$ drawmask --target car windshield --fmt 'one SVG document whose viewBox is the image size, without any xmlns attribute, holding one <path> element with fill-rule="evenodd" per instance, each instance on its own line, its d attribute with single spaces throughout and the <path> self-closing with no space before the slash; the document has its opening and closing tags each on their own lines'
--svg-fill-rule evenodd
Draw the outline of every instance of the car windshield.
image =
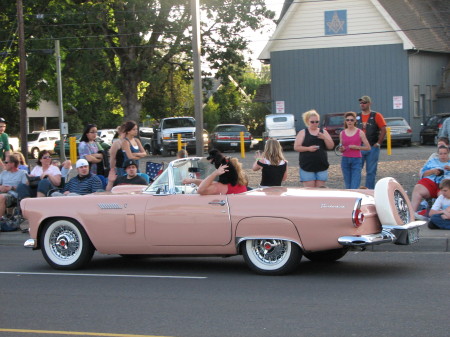
<svg viewBox="0 0 450 337">
<path fill-rule="evenodd" d="M 39 137 L 39 133 L 31 133 L 33 134 L 28 134 L 27 137 L 27 141 L 29 142 L 33 141 L 37 141 Z"/>
<path fill-rule="evenodd" d="M 433 116 L 429 118 L 426 124 L 426 126 L 434 127 L 438 126 L 439 122 L 441 121 L 441 117 L 437 116 Z"/>
<path fill-rule="evenodd" d="M 408 123 L 403 119 L 385 119 L 387 126 L 408 126 Z"/>
<path fill-rule="evenodd" d="M 171 162 L 166 170 L 159 176 L 155 180 L 145 191 L 152 194 L 166 194 L 170 193 L 183 194 L 191 194 L 196 192 L 197 186 L 193 184 L 183 185 L 182 181 L 186 178 L 204 179 L 215 169 L 206 158 L 198 157 L 193 157 L 189 158 L 184 158 Z"/>
<path fill-rule="evenodd" d="M 343 126 L 344 124 L 344 116 L 342 115 L 338 115 L 340 116 L 330 116 L 328 122 L 328 126 Z"/>
<path fill-rule="evenodd" d="M 247 132 L 247 130 L 245 126 L 241 125 L 221 125 L 216 127 L 215 132 Z"/>
<path fill-rule="evenodd" d="M 168 119 L 163 121 L 163 123 L 162 127 L 165 129 L 170 128 L 189 127 L 195 127 L 195 120 L 191 118 L 177 118 L 175 119 Z"/>
</svg>

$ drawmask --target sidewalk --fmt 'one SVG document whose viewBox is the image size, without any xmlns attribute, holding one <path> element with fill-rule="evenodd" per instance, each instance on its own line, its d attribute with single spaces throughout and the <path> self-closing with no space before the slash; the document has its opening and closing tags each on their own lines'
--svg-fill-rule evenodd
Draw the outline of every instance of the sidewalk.
<svg viewBox="0 0 450 337">
<path fill-rule="evenodd" d="M 450 252 L 450 230 L 430 230 L 425 226 L 420 227 L 419 235 L 420 239 L 419 242 L 411 245 L 403 245 L 385 244 L 369 247 L 367 251 L 384 251 L 407 252 Z M 14 232 L 0 232 L 0 245 L 23 246 L 23 244 L 29 237 L 28 233 L 23 233 L 19 230 Z"/>
</svg>

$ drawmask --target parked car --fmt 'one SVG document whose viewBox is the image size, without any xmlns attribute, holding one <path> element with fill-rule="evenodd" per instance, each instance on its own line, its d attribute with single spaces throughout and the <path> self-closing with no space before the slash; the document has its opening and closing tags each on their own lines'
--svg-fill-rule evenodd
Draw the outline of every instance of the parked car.
<svg viewBox="0 0 450 337">
<path fill-rule="evenodd" d="M 139 130 L 139 138 L 141 142 L 142 145 L 147 153 L 148 154 L 152 154 L 152 139 L 154 135 L 154 129 L 149 127 L 140 127 Z"/>
<path fill-rule="evenodd" d="M 69 139 L 72 137 L 76 137 L 76 141 L 77 157 L 78 155 L 78 147 L 82 134 L 80 133 L 76 133 L 74 134 L 70 134 L 64 137 L 64 143 L 65 155 L 68 156 L 70 155 L 70 143 Z M 96 141 L 102 148 L 102 149 L 107 151 L 110 149 L 111 145 L 106 142 L 102 139 L 98 137 L 97 136 Z M 56 140 L 58 141 L 55 141 L 54 151 L 58 156 L 60 153 L 60 140 Z"/>
<path fill-rule="evenodd" d="M 373 245 L 392 243 L 400 245 L 412 244 L 418 240 L 419 227 L 426 221 L 414 221 L 414 213 L 407 195 L 401 185 L 392 178 L 384 178 L 378 181 L 374 190 L 350 190 L 292 187 L 272 187 L 258 188 L 239 194 L 217 195 L 200 195 L 196 193 L 197 185 L 182 184 L 183 178 L 192 177 L 203 179 L 215 169 L 205 157 L 189 157 L 172 161 L 164 172 L 149 186 L 125 185 L 114 187 L 111 192 L 99 192 L 84 196 L 52 198 L 26 198 L 21 201 L 22 214 L 29 222 L 30 239 L 25 242 L 25 247 L 40 249 L 45 259 L 52 268 L 69 270 L 83 267 L 92 259 L 95 250 L 104 254 L 118 254 L 124 257 L 148 255 L 223 256 L 242 255 L 249 268 L 258 273 L 268 275 L 278 275 L 292 272 L 299 267 L 302 256 L 316 262 L 330 262 L 340 259 L 350 250 L 362 250 Z"/>
<path fill-rule="evenodd" d="M 28 152 L 32 158 L 37 159 L 40 151 L 46 150 L 52 153 L 54 150 L 55 145 L 55 141 L 60 139 L 60 130 L 47 130 L 45 131 L 34 131 L 27 135 L 27 144 Z"/>
<path fill-rule="evenodd" d="M 446 118 L 450 117 L 450 112 L 445 113 L 440 113 L 429 117 L 423 126 L 420 132 L 420 141 L 422 145 L 427 144 L 433 144 L 437 145 L 437 139 L 439 131 L 442 127 L 443 122 Z"/>
<path fill-rule="evenodd" d="M 210 148 L 215 148 L 221 151 L 229 150 L 233 150 L 240 151 L 241 147 L 240 136 L 242 131 L 244 134 L 244 143 L 245 151 L 249 151 L 252 143 L 253 137 L 244 125 L 238 124 L 218 124 L 211 133 L 209 137 L 210 139 Z"/>
<path fill-rule="evenodd" d="M 408 123 L 404 118 L 400 117 L 385 117 L 386 125 L 388 127 L 390 127 L 391 140 L 392 144 L 403 144 L 407 146 L 411 146 L 412 133 L 412 129 Z M 387 141 L 385 137 L 383 144 L 386 144 Z"/>
<path fill-rule="evenodd" d="M 339 136 L 340 132 L 344 129 L 344 113 L 338 112 L 340 113 L 328 113 L 323 116 L 322 120 L 322 128 L 326 130 L 330 135 L 335 145 L 339 144 Z"/>
<path fill-rule="evenodd" d="M 296 137 L 295 118 L 293 114 L 270 114 L 265 116 L 265 130 L 263 134 L 263 142 L 262 147 L 264 147 L 266 142 L 269 138 L 277 139 L 280 143 L 284 149 L 289 147 L 293 148 Z"/>
<path fill-rule="evenodd" d="M 110 146 L 112 145 L 112 141 L 116 132 L 116 130 L 114 129 L 101 129 L 97 131 L 97 133 L 98 137 L 102 139 L 106 144 L 107 142 Z"/>
</svg>

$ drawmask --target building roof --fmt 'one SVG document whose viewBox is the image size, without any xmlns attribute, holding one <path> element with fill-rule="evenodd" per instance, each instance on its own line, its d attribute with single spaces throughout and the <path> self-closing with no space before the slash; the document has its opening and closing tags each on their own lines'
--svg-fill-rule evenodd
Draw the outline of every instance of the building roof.
<svg viewBox="0 0 450 337">
<path fill-rule="evenodd" d="M 377 0 L 403 31 L 413 44 L 415 49 L 438 52 L 450 52 L 450 0 Z"/>
<path fill-rule="evenodd" d="M 450 0 L 369 0 L 373 5 L 385 19 L 403 42 L 404 48 L 407 49 L 436 52 L 450 53 Z M 274 38 L 276 39 L 285 26 L 287 21 L 292 20 L 294 11 L 289 9 L 302 4 L 302 2 L 289 0 L 285 0 L 276 31 L 260 55 L 260 59 L 270 59 L 270 49 Z"/>
</svg>

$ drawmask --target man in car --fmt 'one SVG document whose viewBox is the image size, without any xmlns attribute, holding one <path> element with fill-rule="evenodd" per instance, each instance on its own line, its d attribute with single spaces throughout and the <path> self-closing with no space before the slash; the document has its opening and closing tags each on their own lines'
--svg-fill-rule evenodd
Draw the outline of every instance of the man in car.
<svg viewBox="0 0 450 337">
<path fill-rule="evenodd" d="M 371 98 L 368 96 L 362 96 L 359 100 L 361 111 L 357 116 L 357 127 L 361 129 L 365 133 L 371 147 L 371 149 L 367 151 L 361 151 L 363 162 L 363 166 L 366 165 L 366 182 L 365 187 L 369 189 L 374 189 L 381 144 L 385 138 L 386 130 L 386 123 L 382 114 L 371 110 Z"/>
<path fill-rule="evenodd" d="M 69 180 L 65 185 L 62 192 L 56 192 L 52 193 L 52 196 L 65 196 L 84 195 L 92 193 L 99 191 L 103 191 L 103 187 L 101 179 L 97 175 L 90 173 L 89 168 L 89 162 L 85 159 L 79 159 L 76 163 L 76 167 L 78 175 Z"/>
<path fill-rule="evenodd" d="M 5 119 L 0 117 L 0 172 L 2 169 L 6 169 L 6 167 L 3 162 L 11 153 L 11 151 L 9 143 L 9 137 L 5 132 L 6 127 L 7 123 Z"/>
<path fill-rule="evenodd" d="M 7 207 L 11 207 L 14 206 L 17 200 L 17 193 L 16 191 L 17 187 L 20 183 L 27 184 L 27 173 L 23 170 L 19 170 L 19 159 L 15 156 L 10 156 L 4 161 L 5 169 L 0 175 L 0 216 L 4 215 Z"/>
<path fill-rule="evenodd" d="M 142 176 L 138 175 L 138 169 L 136 161 L 132 159 L 129 159 L 124 162 L 124 166 L 126 173 L 126 175 L 117 177 L 115 181 L 114 182 L 113 186 L 124 185 L 128 185 L 132 184 L 139 185 L 145 185 L 149 184 L 147 182 Z"/>
</svg>

